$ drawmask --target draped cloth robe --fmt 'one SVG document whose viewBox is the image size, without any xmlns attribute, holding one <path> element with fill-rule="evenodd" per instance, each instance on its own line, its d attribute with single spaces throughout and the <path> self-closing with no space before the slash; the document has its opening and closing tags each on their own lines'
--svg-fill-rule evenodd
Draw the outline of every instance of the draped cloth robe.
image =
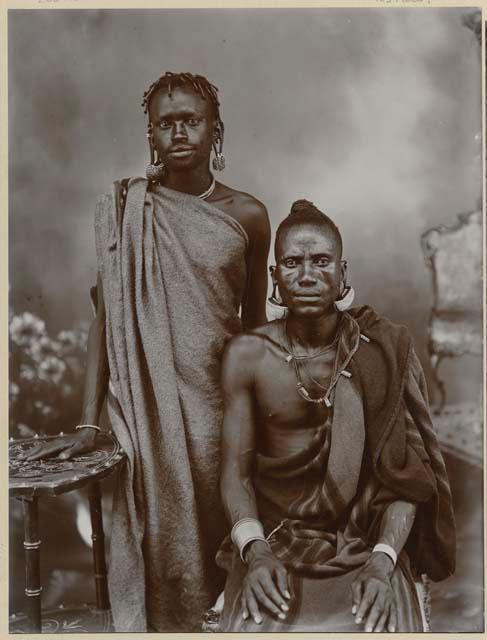
<svg viewBox="0 0 487 640">
<path fill-rule="evenodd" d="M 247 280 L 246 257 L 249 239 L 241 225 L 225 213 L 197 197 L 158 186 L 149 191 L 145 179 L 130 179 L 125 208 L 121 210 L 117 188 L 99 200 L 95 218 L 96 246 L 106 310 L 107 345 L 110 375 L 109 414 L 112 427 L 129 459 L 118 481 L 114 499 L 109 568 L 109 590 L 116 631 L 199 631 L 203 612 L 210 606 L 218 588 L 218 572 L 213 559 L 226 528 L 218 490 L 222 412 L 220 385 L 220 362 L 225 342 L 241 329 L 238 313 Z"/>
</svg>

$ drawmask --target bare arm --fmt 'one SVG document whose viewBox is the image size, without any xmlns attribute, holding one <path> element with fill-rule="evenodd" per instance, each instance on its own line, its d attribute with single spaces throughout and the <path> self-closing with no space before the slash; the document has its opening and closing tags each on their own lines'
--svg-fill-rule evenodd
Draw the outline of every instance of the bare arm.
<svg viewBox="0 0 487 640">
<path fill-rule="evenodd" d="M 228 519 L 232 526 L 239 520 L 245 517 L 258 518 L 253 481 L 253 474 L 255 451 L 255 421 L 253 411 L 253 380 L 252 363 L 248 351 L 252 338 L 240 336 L 230 342 L 223 357 L 222 383 L 225 405 L 222 440 L 222 459 L 221 492 L 223 503 Z"/>
<path fill-rule="evenodd" d="M 379 537 L 376 543 L 381 543 L 386 544 L 392 547 L 398 556 L 402 550 L 407 540 L 413 525 L 416 512 L 416 505 L 402 500 L 397 500 L 389 505 L 385 511 L 381 523 Z"/>
<path fill-rule="evenodd" d="M 81 423 L 98 425 L 103 404 L 107 393 L 109 376 L 108 359 L 106 345 L 106 317 L 102 281 L 98 274 L 97 283 L 97 302 L 96 315 L 90 327 L 88 338 L 87 359 L 84 392 L 81 416 Z"/>
<path fill-rule="evenodd" d="M 83 400 L 80 424 L 89 424 L 98 426 L 101 411 L 108 387 L 108 360 L 106 346 L 105 309 L 101 279 L 98 275 L 97 286 L 97 311 L 89 331 L 87 351 L 87 361 Z M 68 459 L 82 453 L 93 449 L 97 432 L 93 429 L 86 428 L 79 430 L 74 433 L 42 443 L 31 449 L 26 456 L 26 460 L 36 460 L 55 455 L 62 459 Z"/>
<path fill-rule="evenodd" d="M 225 404 L 223 428 L 223 460 L 221 482 L 221 493 L 225 510 L 232 526 L 244 517 L 259 518 L 254 487 L 256 425 L 253 409 L 255 399 L 254 392 L 254 368 L 259 356 L 258 338 L 250 336 L 238 336 L 228 346 L 225 352 L 223 363 L 223 389 Z M 257 540 L 244 549 L 248 570 L 242 588 L 242 615 L 245 620 L 250 614 L 258 625 L 262 622 L 260 607 L 265 608 L 283 620 L 289 608 L 285 599 L 289 598 L 286 569 L 274 555 L 265 542 Z"/>
<path fill-rule="evenodd" d="M 248 220 L 249 247 L 247 288 L 242 303 L 242 322 L 244 330 L 248 331 L 267 322 L 266 313 L 266 303 L 268 279 L 267 272 L 267 264 L 271 235 L 269 219 L 266 208 L 260 203 L 254 202 Z"/>
<path fill-rule="evenodd" d="M 397 625 L 397 617 L 396 604 L 390 581 L 394 568 L 393 562 L 389 556 L 382 552 L 376 552 L 371 554 L 370 558 L 357 578 L 352 585 L 353 602 L 352 613 L 356 615 L 355 622 L 360 625 L 365 619 L 365 632 L 373 631 L 380 632 L 384 631 L 395 632 Z M 383 514 L 377 543 L 387 544 L 399 555 L 407 540 L 413 525 L 417 506 L 402 500 L 397 500 L 389 505 Z"/>
</svg>

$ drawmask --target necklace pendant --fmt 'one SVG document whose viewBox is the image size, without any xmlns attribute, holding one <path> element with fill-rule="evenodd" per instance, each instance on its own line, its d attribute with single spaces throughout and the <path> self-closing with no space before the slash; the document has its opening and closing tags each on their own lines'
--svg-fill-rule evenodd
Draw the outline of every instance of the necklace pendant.
<svg viewBox="0 0 487 640">
<path fill-rule="evenodd" d="M 297 386 L 298 393 L 305 399 L 305 400 L 310 401 L 311 399 L 308 392 L 304 387 L 302 384 L 298 383 Z"/>
</svg>

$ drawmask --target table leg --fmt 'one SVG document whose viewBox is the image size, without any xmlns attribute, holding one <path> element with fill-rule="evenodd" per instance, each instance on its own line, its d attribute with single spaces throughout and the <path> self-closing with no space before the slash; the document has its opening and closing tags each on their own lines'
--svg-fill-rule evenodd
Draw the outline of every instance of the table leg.
<svg viewBox="0 0 487 640">
<path fill-rule="evenodd" d="M 25 591 L 27 607 L 27 614 L 29 622 L 30 631 L 34 633 L 41 633 L 41 594 L 42 588 L 40 582 L 40 549 L 41 541 L 39 537 L 38 514 L 38 499 L 35 497 L 31 499 L 22 499 L 24 519 L 24 538 L 25 562 Z"/>
<path fill-rule="evenodd" d="M 102 515 L 100 483 L 95 482 L 89 486 L 89 495 L 90 511 L 92 530 L 93 553 L 95 576 L 96 600 L 97 608 L 101 610 L 107 610 L 110 608 L 108 592 L 106 563 L 105 558 L 104 536 Z"/>
</svg>

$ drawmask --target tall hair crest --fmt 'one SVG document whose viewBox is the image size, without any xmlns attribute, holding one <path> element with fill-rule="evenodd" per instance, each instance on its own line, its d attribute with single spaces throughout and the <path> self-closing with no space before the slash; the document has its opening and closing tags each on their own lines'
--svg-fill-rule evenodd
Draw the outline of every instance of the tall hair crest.
<svg viewBox="0 0 487 640">
<path fill-rule="evenodd" d="M 291 207 L 290 214 L 288 214 L 292 216 L 306 213 L 307 214 L 314 214 L 325 215 L 320 211 L 318 210 L 312 202 L 305 199 L 299 199 L 294 202 Z"/>
<path fill-rule="evenodd" d="M 331 231 L 336 239 L 341 253 L 342 247 L 342 239 L 340 231 L 332 219 L 326 214 L 318 209 L 312 202 L 305 199 L 299 199 L 292 204 L 290 212 L 280 223 L 276 231 L 276 247 L 278 240 L 284 231 L 296 225 L 303 224 L 309 224 L 321 226 Z"/>
</svg>

